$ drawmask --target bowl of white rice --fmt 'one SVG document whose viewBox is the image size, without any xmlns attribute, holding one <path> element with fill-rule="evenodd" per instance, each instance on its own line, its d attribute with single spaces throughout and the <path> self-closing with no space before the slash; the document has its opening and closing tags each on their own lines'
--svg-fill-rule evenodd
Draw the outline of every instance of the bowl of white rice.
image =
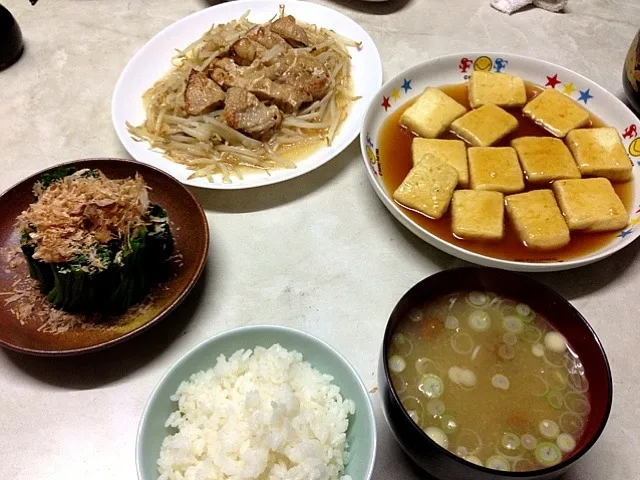
<svg viewBox="0 0 640 480">
<path fill-rule="evenodd" d="M 145 409 L 138 431 L 136 450 L 137 471 L 140 480 L 366 480 L 371 478 L 375 461 L 376 437 L 374 414 L 368 392 L 357 373 L 344 357 L 326 343 L 304 332 L 282 326 L 247 326 L 221 333 L 196 346 L 173 365 L 156 386 Z"/>
</svg>

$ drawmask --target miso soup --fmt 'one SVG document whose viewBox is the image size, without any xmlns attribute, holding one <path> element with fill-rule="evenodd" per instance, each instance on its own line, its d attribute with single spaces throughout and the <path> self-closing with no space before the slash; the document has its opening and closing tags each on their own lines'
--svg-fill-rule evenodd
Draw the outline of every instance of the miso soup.
<svg viewBox="0 0 640 480">
<path fill-rule="evenodd" d="M 486 292 L 464 292 L 445 296 L 410 310 L 395 330 L 389 350 L 388 366 L 394 388 L 410 417 L 430 438 L 446 449 L 470 462 L 497 470 L 512 471 L 529 471 L 556 465 L 573 453 L 583 435 L 590 410 L 588 383 L 582 363 L 564 337 L 551 326 L 547 320 L 524 304 Z"/>
</svg>

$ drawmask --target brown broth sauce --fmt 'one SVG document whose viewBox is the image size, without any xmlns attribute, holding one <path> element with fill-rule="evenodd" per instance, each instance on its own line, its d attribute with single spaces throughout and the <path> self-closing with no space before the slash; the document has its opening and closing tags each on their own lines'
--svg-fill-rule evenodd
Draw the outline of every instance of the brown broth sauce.
<svg viewBox="0 0 640 480">
<path fill-rule="evenodd" d="M 440 220 L 435 220 L 401 206 L 405 213 L 420 226 L 445 241 L 470 251 L 483 255 L 512 261 L 531 262 L 557 262 L 587 255 L 604 247 L 616 237 L 619 232 L 590 233 L 571 232 L 571 242 L 565 247 L 552 251 L 540 251 L 527 248 L 521 241 L 509 222 L 505 222 L 505 236 L 499 242 L 483 242 L 466 240 L 456 237 L 451 231 L 451 218 L 449 210 Z M 383 183 L 390 197 L 402 182 L 412 167 L 411 142 L 415 135 L 400 125 L 399 121 L 402 114 L 416 99 L 412 99 L 391 114 L 382 127 L 378 141 L 379 145 L 379 160 Z M 519 128 L 512 134 L 493 146 L 509 146 L 512 139 L 525 136 L 538 136 L 543 137 L 552 135 L 523 115 L 520 109 L 507 109 L 519 122 Z M 467 83 L 440 87 L 448 95 L 469 109 Z M 622 183 L 613 183 L 614 189 L 629 212 L 633 199 L 633 181 Z M 530 101 L 544 88 L 527 83 L 527 96 Z M 601 120 L 591 114 L 590 124 L 586 127 L 596 127 L 607 126 Z M 461 139 L 450 131 L 438 137 L 444 139 Z M 526 184 L 525 191 L 534 189 L 532 185 Z"/>
</svg>

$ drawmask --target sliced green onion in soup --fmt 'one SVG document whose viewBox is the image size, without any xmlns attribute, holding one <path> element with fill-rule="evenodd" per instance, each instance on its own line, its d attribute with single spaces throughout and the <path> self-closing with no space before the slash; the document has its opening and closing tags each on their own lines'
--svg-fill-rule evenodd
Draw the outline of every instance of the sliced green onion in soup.
<svg viewBox="0 0 640 480">
<path fill-rule="evenodd" d="M 445 403 L 436 398 L 435 398 L 428 401 L 427 406 L 427 411 L 431 416 L 437 417 L 443 415 L 446 409 Z"/>
<path fill-rule="evenodd" d="M 518 316 L 509 315 L 504 317 L 503 316 L 502 324 L 503 328 L 508 331 L 517 334 L 521 333 L 523 331 L 524 327 L 522 320 Z"/>
<path fill-rule="evenodd" d="M 482 441 L 479 435 L 475 431 L 468 429 L 462 429 L 457 436 L 457 440 L 458 450 L 462 449 L 462 448 L 466 449 L 467 454 L 473 455 L 478 453 L 478 452 L 482 447 Z"/>
<path fill-rule="evenodd" d="M 471 355 L 471 359 L 473 362 L 481 350 L 481 346 L 480 345 L 476 345 L 473 350 L 472 354 Z"/>
<path fill-rule="evenodd" d="M 444 385 L 441 379 L 437 375 L 431 374 L 425 374 L 421 379 L 419 383 L 418 388 L 423 394 L 429 398 L 437 398 L 441 396 L 444 390 Z"/>
<path fill-rule="evenodd" d="M 568 383 L 569 387 L 579 393 L 584 393 L 588 391 L 589 387 L 589 383 L 586 377 L 583 373 L 575 372 L 568 375 Z"/>
<path fill-rule="evenodd" d="M 389 358 L 388 365 L 390 370 L 396 373 L 400 373 L 404 371 L 406 367 L 406 361 L 401 356 L 397 355 L 393 355 Z"/>
<path fill-rule="evenodd" d="M 472 352 L 474 345 L 473 341 L 470 335 L 466 333 L 455 333 L 451 338 L 451 344 L 452 348 L 456 353 L 461 354 L 468 354 Z"/>
<path fill-rule="evenodd" d="M 503 317 L 507 315 L 515 315 L 517 312 L 516 307 L 517 303 L 512 300 L 507 299 L 503 299 L 498 306 L 498 311 Z"/>
<path fill-rule="evenodd" d="M 553 408 L 558 410 L 561 409 L 564 402 L 564 393 L 559 390 L 550 390 L 547 394 L 547 401 Z"/>
<path fill-rule="evenodd" d="M 545 354 L 543 345 L 539 343 L 536 343 L 532 345 L 531 350 L 533 355 L 540 358 L 545 356 Z"/>
<path fill-rule="evenodd" d="M 472 305 L 478 307 L 486 305 L 489 303 L 489 299 L 487 295 L 481 292 L 473 291 L 467 297 L 467 301 Z"/>
<path fill-rule="evenodd" d="M 417 308 L 412 308 L 408 313 L 408 317 L 412 322 L 417 323 L 423 320 L 423 314 L 421 310 Z"/>
<path fill-rule="evenodd" d="M 523 339 L 529 343 L 535 343 L 539 341 L 542 337 L 542 332 L 539 328 L 532 325 L 528 325 L 524 327 L 521 335 Z"/>
<path fill-rule="evenodd" d="M 455 418 L 451 415 L 443 415 L 441 419 L 441 426 L 443 431 L 448 434 L 451 434 L 457 431 L 458 427 L 458 424 Z"/>
<path fill-rule="evenodd" d="M 504 375 L 500 374 L 497 374 L 492 377 L 492 385 L 496 388 L 504 390 L 508 390 L 510 386 L 510 382 L 508 378 Z"/>
<path fill-rule="evenodd" d="M 399 354 L 407 356 L 410 355 L 413 349 L 413 344 L 404 334 L 400 333 L 395 333 L 392 338 L 393 345 Z"/>
<path fill-rule="evenodd" d="M 516 451 L 520 445 L 520 440 L 518 436 L 512 433 L 506 433 L 502 435 L 501 443 L 502 447 L 510 451 Z"/>
<path fill-rule="evenodd" d="M 575 438 L 571 435 L 566 433 L 562 433 L 556 438 L 556 443 L 562 452 L 569 453 L 576 448 L 576 442 Z"/>
<path fill-rule="evenodd" d="M 532 312 L 531 308 L 527 305 L 523 303 L 518 303 L 515 308 L 517 314 L 522 317 L 528 317 L 530 316 Z"/>
<path fill-rule="evenodd" d="M 457 317 L 453 315 L 448 315 L 445 320 L 445 328 L 451 330 L 456 330 L 459 326 L 459 322 Z"/>
<path fill-rule="evenodd" d="M 491 325 L 491 319 L 488 313 L 482 310 L 474 310 L 470 315 L 468 319 L 468 323 L 471 328 L 476 331 L 481 332 L 487 331 Z"/>
<path fill-rule="evenodd" d="M 513 346 L 505 344 L 504 344 L 499 347 L 498 353 L 500 357 L 506 360 L 510 360 L 514 358 L 515 356 L 515 350 Z"/>
<path fill-rule="evenodd" d="M 565 394 L 564 401 L 565 406 L 571 411 L 582 416 L 585 416 L 589 414 L 591 410 L 591 406 L 589 401 L 585 395 L 581 393 L 570 391 Z"/>
<path fill-rule="evenodd" d="M 516 334 L 512 332 L 505 332 L 503 336 L 503 342 L 508 345 L 513 346 L 517 344 L 518 340 Z"/>
<path fill-rule="evenodd" d="M 423 417 L 423 405 L 421 401 L 417 397 L 411 396 L 401 397 L 400 399 L 401 403 L 409 415 L 416 424 L 420 425 Z"/>
<path fill-rule="evenodd" d="M 417 359 L 415 363 L 415 367 L 416 371 L 420 374 L 437 373 L 437 367 L 436 363 L 432 360 L 426 357 L 422 357 Z"/>
<path fill-rule="evenodd" d="M 535 449 L 537 445 L 537 441 L 536 437 L 530 434 L 525 434 L 520 437 L 520 439 L 521 443 L 524 448 L 528 450 L 535 450 Z"/>
<path fill-rule="evenodd" d="M 401 377 L 397 375 L 391 375 L 391 378 L 393 386 L 395 390 L 398 394 L 405 392 L 408 386 L 408 383 Z"/>
<path fill-rule="evenodd" d="M 560 427 L 562 431 L 577 436 L 581 433 L 584 427 L 585 422 L 582 416 L 574 412 L 564 412 L 560 417 L 558 422 Z"/>
<path fill-rule="evenodd" d="M 544 378 L 550 388 L 553 389 L 564 390 L 567 384 L 567 381 L 563 371 L 559 369 L 555 369 L 545 368 L 544 374 Z"/>
<path fill-rule="evenodd" d="M 535 457 L 539 464 L 545 467 L 553 466 L 557 464 L 561 461 L 562 457 L 562 453 L 559 447 L 553 443 L 547 442 L 540 442 L 536 448 L 534 453 Z"/>
<path fill-rule="evenodd" d="M 471 455 L 467 455 L 462 458 L 466 461 L 479 466 L 483 466 L 483 464 L 481 460 L 477 456 Z"/>
<path fill-rule="evenodd" d="M 427 427 L 424 431 L 430 439 L 442 447 L 446 449 L 448 448 L 448 438 L 446 434 L 440 429 L 436 427 Z"/>
<path fill-rule="evenodd" d="M 545 419 L 540 422 L 538 427 L 539 431 L 543 437 L 550 439 L 554 439 L 558 436 L 560 432 L 560 428 L 557 423 L 549 419 Z"/>
<path fill-rule="evenodd" d="M 509 463 L 507 459 L 500 455 L 495 455 L 490 457 L 486 460 L 485 465 L 488 468 L 501 471 L 510 471 L 511 469 Z"/>
<path fill-rule="evenodd" d="M 543 357 L 545 363 L 555 368 L 563 368 L 564 364 L 564 355 L 560 353 L 555 352 L 545 349 L 545 353 Z"/>
</svg>

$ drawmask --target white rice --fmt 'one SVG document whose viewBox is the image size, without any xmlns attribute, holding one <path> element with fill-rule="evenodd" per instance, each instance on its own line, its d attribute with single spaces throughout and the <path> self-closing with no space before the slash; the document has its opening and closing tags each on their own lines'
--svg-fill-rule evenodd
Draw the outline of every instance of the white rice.
<svg viewBox="0 0 640 480">
<path fill-rule="evenodd" d="M 214 368 L 196 373 L 181 384 L 171 400 L 178 402 L 178 410 L 171 414 L 164 425 L 179 430 L 164 439 L 158 461 L 159 480 L 351 480 L 351 476 L 341 476 L 348 459 L 346 435 L 350 416 L 355 412 L 354 402 L 341 396 L 339 388 L 332 383 L 333 377 L 321 373 L 304 361 L 300 353 L 287 350 L 276 344 L 267 349 L 259 346 L 252 350 L 239 350 L 228 359 L 220 355 Z"/>
</svg>

